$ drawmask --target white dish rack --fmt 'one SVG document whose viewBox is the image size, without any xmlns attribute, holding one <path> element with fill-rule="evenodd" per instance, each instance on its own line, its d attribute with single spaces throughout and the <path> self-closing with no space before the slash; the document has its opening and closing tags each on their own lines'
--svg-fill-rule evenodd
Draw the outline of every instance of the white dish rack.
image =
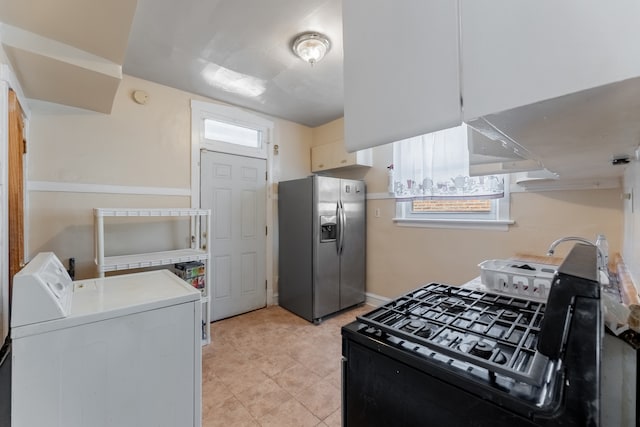
<svg viewBox="0 0 640 427">
<path fill-rule="evenodd" d="M 531 297 L 541 299 L 547 299 L 557 266 L 552 265 L 526 262 L 517 260 L 506 260 L 492 259 L 480 263 L 482 284 L 494 291 L 511 295 L 525 297 Z"/>
</svg>

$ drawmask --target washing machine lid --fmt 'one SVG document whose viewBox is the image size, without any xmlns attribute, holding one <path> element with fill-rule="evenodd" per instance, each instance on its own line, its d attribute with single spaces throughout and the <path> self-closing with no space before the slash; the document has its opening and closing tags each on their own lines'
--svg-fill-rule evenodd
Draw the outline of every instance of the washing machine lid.
<svg viewBox="0 0 640 427">
<path fill-rule="evenodd" d="M 202 293 L 168 270 L 148 271 L 104 278 L 90 279 L 74 282 L 74 298 L 71 310 L 70 317 L 80 317 L 100 314 L 104 314 L 110 317 L 144 311 L 192 301 L 199 300 Z"/>
<path fill-rule="evenodd" d="M 64 328 L 68 328 L 112 318 L 125 316 L 141 312 L 200 300 L 200 292 L 168 270 L 153 271 L 77 281 L 73 282 L 73 295 L 72 302 L 68 315 L 62 318 L 27 325 L 12 329 L 12 338 L 36 334 Z"/>
</svg>

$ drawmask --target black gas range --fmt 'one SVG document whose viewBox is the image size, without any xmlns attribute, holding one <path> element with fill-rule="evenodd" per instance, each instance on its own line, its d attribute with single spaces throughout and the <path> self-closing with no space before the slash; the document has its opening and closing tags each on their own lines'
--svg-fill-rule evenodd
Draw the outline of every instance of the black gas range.
<svg viewBox="0 0 640 427">
<path fill-rule="evenodd" d="M 595 248 L 579 244 L 574 247 L 556 274 L 546 303 L 433 283 L 423 286 L 368 313 L 342 328 L 343 345 L 343 426 L 598 426 L 600 415 L 600 358 L 603 329 Z"/>
</svg>

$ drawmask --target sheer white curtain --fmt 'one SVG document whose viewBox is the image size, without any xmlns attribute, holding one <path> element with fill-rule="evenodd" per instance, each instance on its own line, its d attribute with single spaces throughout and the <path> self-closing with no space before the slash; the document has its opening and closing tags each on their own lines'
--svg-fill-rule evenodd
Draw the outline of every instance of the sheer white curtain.
<svg viewBox="0 0 640 427">
<path fill-rule="evenodd" d="M 492 176 L 469 177 L 469 156 L 466 124 L 461 126 L 452 128 L 399 141 L 393 144 L 393 191 L 396 197 L 473 198 L 502 197 L 504 192 L 504 181 L 502 177 Z"/>
</svg>

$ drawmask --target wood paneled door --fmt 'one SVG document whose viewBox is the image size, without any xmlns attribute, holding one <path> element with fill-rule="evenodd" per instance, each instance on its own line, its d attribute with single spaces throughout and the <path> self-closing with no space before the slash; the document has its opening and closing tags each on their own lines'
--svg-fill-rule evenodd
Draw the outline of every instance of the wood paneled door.
<svg viewBox="0 0 640 427">
<path fill-rule="evenodd" d="M 12 279 L 24 264 L 24 157 L 26 150 L 26 143 L 24 129 L 24 115 L 14 91 L 9 90 L 9 129 L 8 172 L 9 176 L 8 187 L 8 205 L 9 235 L 8 239 L 9 247 L 9 301 L 11 301 Z"/>
</svg>

